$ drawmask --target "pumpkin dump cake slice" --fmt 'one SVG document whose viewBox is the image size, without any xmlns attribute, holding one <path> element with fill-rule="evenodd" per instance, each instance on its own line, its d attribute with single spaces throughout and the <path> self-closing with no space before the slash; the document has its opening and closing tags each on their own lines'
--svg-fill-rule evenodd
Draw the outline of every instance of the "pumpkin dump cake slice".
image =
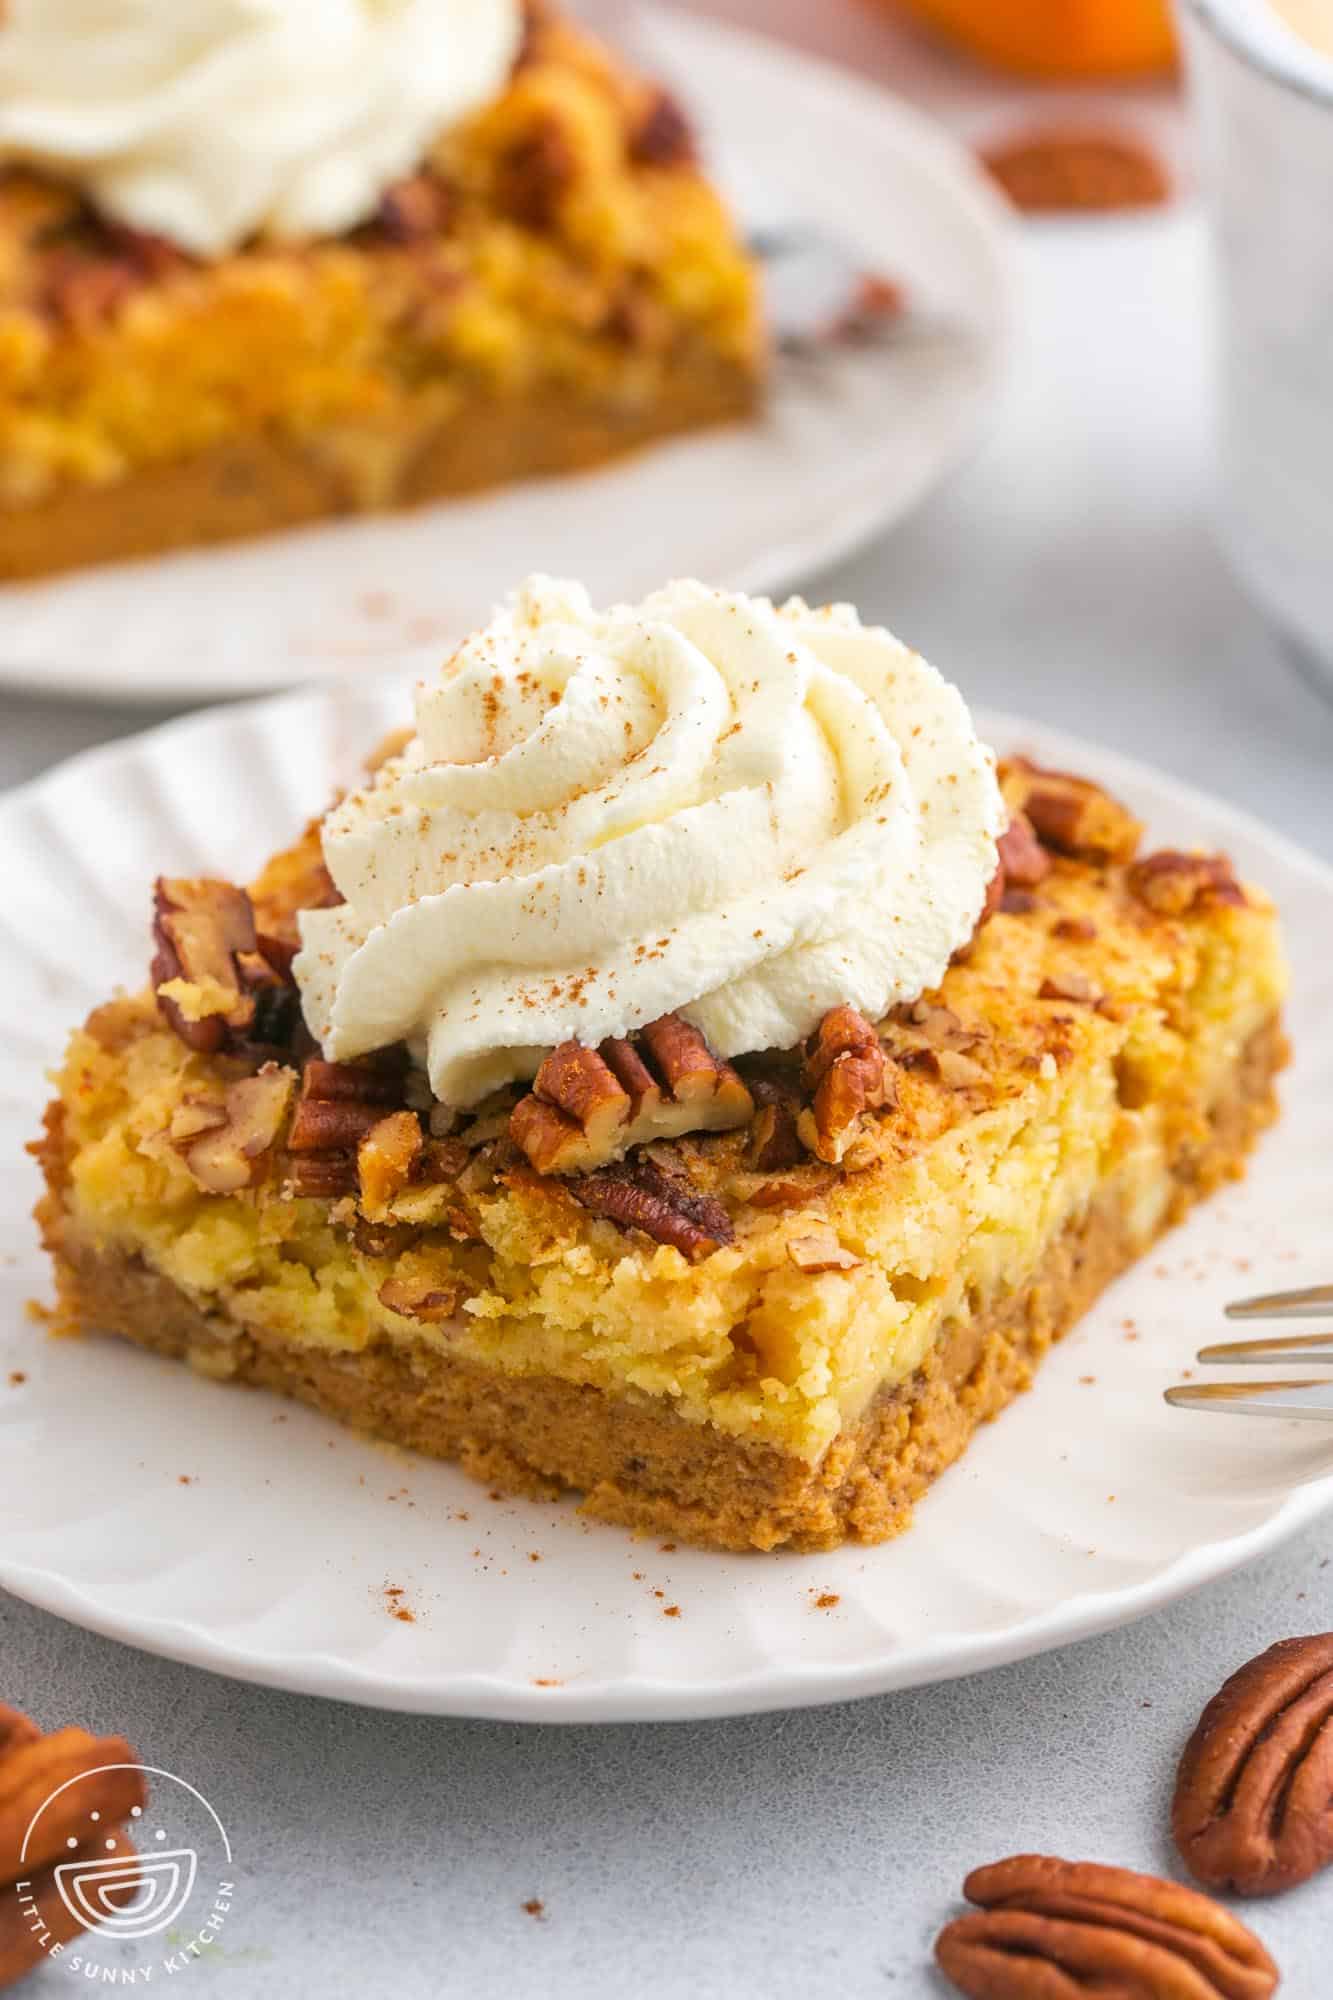
<svg viewBox="0 0 1333 2000">
<path fill-rule="evenodd" d="M 758 400 L 764 357 L 755 273 L 700 166 L 678 105 L 536 0 L 212 0 L 205 22 L 174 0 L 11 0 L 0 11 L 0 580 L 262 533 L 334 515 L 405 506 L 507 480 L 584 468 L 652 439 L 746 414 Z"/>
<path fill-rule="evenodd" d="M 995 769 L 957 693 L 915 655 L 847 610 L 771 605 L 680 583 L 637 607 L 597 614 L 578 587 L 536 579 L 416 695 L 416 730 L 245 892 L 220 880 L 159 880 L 150 986 L 99 1008 L 74 1037 L 39 1149 L 49 1187 L 40 1209 L 68 1326 L 118 1334 L 226 1381 L 262 1383 L 514 1491 L 573 1486 L 599 1516 L 724 1547 L 815 1547 L 894 1534 L 930 1481 L 1029 1380 L 1044 1349 L 1192 1202 L 1232 1174 L 1273 1112 L 1284 976 L 1274 909 L 1217 855 L 1142 853 L 1131 813 L 1091 784 L 1014 760 Z"/>
</svg>

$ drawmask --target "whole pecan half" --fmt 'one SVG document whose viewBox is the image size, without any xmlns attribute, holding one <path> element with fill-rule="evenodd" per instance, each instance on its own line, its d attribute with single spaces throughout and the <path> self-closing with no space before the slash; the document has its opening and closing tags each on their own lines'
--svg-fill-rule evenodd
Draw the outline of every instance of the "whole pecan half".
<svg viewBox="0 0 1333 2000">
<path fill-rule="evenodd" d="M 1181 1758 L 1172 1807 L 1172 1827 L 1177 1846 L 1192 1874 L 1211 1887 L 1245 1895 L 1266 1894 L 1296 1886 L 1333 1861 L 1333 1632 L 1281 1641 L 1234 1673 L 1206 1706 Z"/>
<path fill-rule="evenodd" d="M 686 1177 L 667 1174 L 652 1161 L 642 1158 L 570 1180 L 568 1190 L 585 1208 L 624 1227 L 640 1229 L 656 1241 L 676 1248 L 692 1262 L 698 1262 L 734 1239 L 734 1229 L 725 1207 L 713 1197 L 697 1192 Z"/>
<path fill-rule="evenodd" d="M 125 1858 L 135 1851 L 121 1829 L 135 1808 L 143 1808 L 146 1796 L 143 1773 L 129 1745 L 119 1737 L 99 1739 L 75 1727 L 46 1736 L 18 1712 L 0 1706 L 0 1989 L 38 1965 L 52 1945 L 67 1943 L 83 1926 L 64 1900 L 55 1876 L 56 1866 L 72 1860 L 104 1858 L 109 1850 Z M 21 1882 L 22 1898 L 10 1892 Z"/>
<path fill-rule="evenodd" d="M 798 1119 L 798 1131 L 804 1145 L 825 1164 L 841 1164 L 855 1140 L 864 1113 L 893 1102 L 893 1083 L 876 1028 L 851 1006 L 844 1004 L 827 1011 L 805 1048 L 804 1082 L 813 1093 L 811 1105 Z"/>
<path fill-rule="evenodd" d="M 1104 2000 L 1268 2000 L 1278 1985 L 1278 1969 L 1258 1938 L 1210 1897 L 1171 1882 L 1120 1868 L 1034 1855 L 1020 1855 L 973 1871 L 964 1882 L 964 1896 L 981 1908 L 948 1924 L 936 1941 L 936 1963 L 970 2000 L 1077 2000 L 1077 1995 L 1104 1996 Z"/>
</svg>

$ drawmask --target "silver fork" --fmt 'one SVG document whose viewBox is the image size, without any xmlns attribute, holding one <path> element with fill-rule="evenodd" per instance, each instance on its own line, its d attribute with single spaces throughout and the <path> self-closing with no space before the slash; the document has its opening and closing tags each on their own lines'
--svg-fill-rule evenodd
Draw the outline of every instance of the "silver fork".
<svg viewBox="0 0 1333 2000">
<path fill-rule="evenodd" d="M 1329 1421 L 1333 1421 L 1333 1378 L 1285 1379 L 1257 1381 L 1175 1385 L 1165 1391 L 1165 1400 L 1174 1407 Z M 1279 1367 L 1289 1365 L 1333 1367 L 1333 1332 L 1211 1344 L 1198 1351 L 1198 1362 Z M 1298 1290 L 1266 1294 L 1234 1302 L 1225 1307 L 1227 1317 L 1236 1320 L 1333 1318 L 1333 1286 L 1318 1286 Z"/>
</svg>

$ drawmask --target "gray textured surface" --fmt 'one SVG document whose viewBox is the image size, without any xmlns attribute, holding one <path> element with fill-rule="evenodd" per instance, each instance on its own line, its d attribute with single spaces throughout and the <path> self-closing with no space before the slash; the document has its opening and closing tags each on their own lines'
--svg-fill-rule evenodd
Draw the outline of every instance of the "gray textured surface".
<svg viewBox="0 0 1333 2000">
<path fill-rule="evenodd" d="M 1174 1759 L 1202 1701 L 1232 1667 L 1281 1635 L 1333 1627 L 1333 1534 L 1321 1527 L 1272 1557 L 1123 1632 L 978 1679 L 836 1709 L 705 1725 L 554 1731 L 390 1717 L 239 1687 L 93 1639 L 0 1596 L 0 1693 L 53 1724 L 72 1718 L 128 1732 L 146 1757 L 199 1783 L 229 1823 L 241 1861 L 240 1894 L 221 1958 L 191 1974 L 196 1990 L 255 2000 L 278 1996 L 495 1996 L 860 1995 L 931 1996 L 944 1990 L 927 1969 L 929 1942 L 970 1864 L 1027 1846 L 1151 1868 L 1170 1867 L 1163 1821 Z M 1292 675 L 1226 575 L 1207 530 L 1205 300 L 1197 220 L 1187 214 L 1145 223 L 1039 231 L 1029 238 L 1020 354 L 994 435 L 971 466 L 895 539 L 809 589 L 853 597 L 933 655 L 975 697 L 1093 735 L 1230 797 L 1326 855 L 1333 855 L 1333 712 Z M 140 725 L 141 717 L 0 702 L 0 776 L 13 781 L 69 750 Z M 1286 1970 L 1284 1996 L 1323 2000 L 1333 1897 L 1331 1877 L 1251 1914 Z M 53 1968 L 32 1985 L 34 2000 L 72 1988 Z"/>
</svg>

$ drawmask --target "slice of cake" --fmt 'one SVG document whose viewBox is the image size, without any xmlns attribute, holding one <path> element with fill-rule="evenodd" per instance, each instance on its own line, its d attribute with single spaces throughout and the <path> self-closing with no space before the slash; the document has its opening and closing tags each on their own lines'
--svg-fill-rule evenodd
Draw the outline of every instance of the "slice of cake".
<svg viewBox="0 0 1333 2000">
<path fill-rule="evenodd" d="M 221 879 L 158 881 L 151 985 L 99 1008 L 74 1038 L 38 1151 L 49 1183 L 40 1211 L 68 1327 L 119 1334 L 225 1381 L 261 1383 L 516 1492 L 574 1487 L 601 1517 L 735 1549 L 891 1536 L 975 1428 L 1029 1384 L 1040 1354 L 1157 1235 L 1241 1164 L 1274 1107 L 1284 973 L 1274 909 L 1219 856 L 1140 851 L 1138 823 L 1095 785 L 1015 759 L 996 770 L 957 693 L 917 656 L 841 607 L 813 612 L 676 584 L 641 606 L 597 614 L 577 587 L 537 580 L 417 692 L 415 729 L 245 892 Z"/>
<path fill-rule="evenodd" d="M 90 12 L 79 0 L 12 0 L 0 13 L 0 580 L 256 534 L 342 514 L 405 506 L 503 481 L 588 467 L 651 439 L 741 415 L 756 405 L 765 361 L 756 276 L 723 206 L 702 173 L 678 104 L 541 4 L 484 0 L 223 0 L 186 26 L 180 0 L 115 0 Z"/>
</svg>

